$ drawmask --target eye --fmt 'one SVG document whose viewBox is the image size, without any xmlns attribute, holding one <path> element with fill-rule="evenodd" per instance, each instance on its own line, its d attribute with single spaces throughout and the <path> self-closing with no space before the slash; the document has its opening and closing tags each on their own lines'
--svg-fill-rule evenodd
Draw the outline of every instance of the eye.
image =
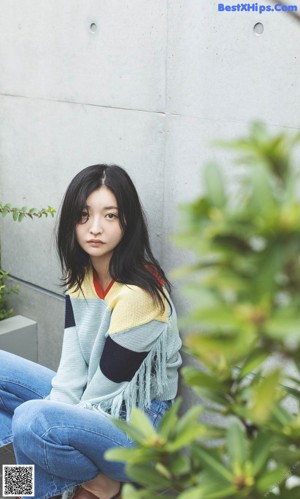
<svg viewBox="0 0 300 499">
<path fill-rule="evenodd" d="M 79 218 L 78 224 L 79 222 L 79 224 L 83 224 L 87 222 L 89 218 L 89 214 L 88 210 L 83 210 L 80 217 Z"/>
<path fill-rule="evenodd" d="M 113 220 L 118 218 L 118 216 L 114 213 L 107 213 L 105 217 L 109 220 Z"/>
</svg>

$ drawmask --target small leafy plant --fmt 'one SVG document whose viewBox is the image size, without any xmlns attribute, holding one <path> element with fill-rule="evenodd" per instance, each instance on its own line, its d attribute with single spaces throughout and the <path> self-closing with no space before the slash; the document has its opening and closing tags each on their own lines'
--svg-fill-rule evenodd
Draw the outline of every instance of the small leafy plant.
<svg viewBox="0 0 300 499">
<path fill-rule="evenodd" d="M 9 284 L 9 276 L 7 272 L 0 268 L 0 321 L 12 316 L 13 312 L 12 308 L 8 306 L 7 302 L 7 298 L 10 294 L 19 292 L 18 291 L 18 286 L 13 286 Z"/>
<path fill-rule="evenodd" d="M 9 204 L 4 204 L 0 203 L 0 214 L 4 217 L 10 214 L 14 221 L 22 222 L 22 220 L 26 217 L 33 219 L 34 218 L 48 217 L 49 216 L 54 217 L 55 213 L 55 209 L 49 206 L 40 210 L 36 210 L 35 208 L 27 209 L 27 207 L 17 208 L 13 207 Z M 10 317 L 13 315 L 13 309 L 8 305 L 7 298 L 13 293 L 18 293 L 18 286 L 14 286 L 9 283 L 9 276 L 7 272 L 0 268 L 0 321 Z"/>
<path fill-rule="evenodd" d="M 43 208 L 39 210 L 33 208 L 29 209 L 26 207 L 19 208 L 13 207 L 9 204 L 4 205 L 0 202 L 0 212 L 3 217 L 7 216 L 8 214 L 12 215 L 14 221 L 20 222 L 26 217 L 33 219 L 34 217 L 39 218 L 44 217 L 42 216 L 48 217 L 49 214 L 53 218 L 55 214 L 55 209 L 49 205 L 47 209 Z"/>
<path fill-rule="evenodd" d="M 225 189 L 226 182 L 217 164 L 208 165 L 204 175 L 205 193 L 183 208 L 183 231 L 175 237 L 178 245 L 195 251 L 196 262 L 179 271 L 187 281 L 186 291 L 194 306 L 182 322 L 186 332 L 184 344 L 193 361 L 182 369 L 183 381 L 199 395 L 199 402 L 180 417 L 178 413 L 179 400 L 164 417 L 158 430 L 152 428 L 141 411 L 135 409 L 129 422 L 115 422 L 138 443 L 134 449 L 111 450 L 106 454 L 109 459 L 126 461 L 129 476 L 142 487 L 138 490 L 132 485 L 124 486 L 124 499 L 155 499 L 162 496 L 184 499 L 256 499 L 269 498 L 298 499 L 300 494 L 300 225 L 299 169 L 293 162 L 292 154 L 300 139 L 300 135 L 290 136 L 283 132 L 271 137 L 262 124 L 254 123 L 247 137 L 223 146 L 233 148 L 242 167 L 238 169 L 234 196 Z M 201 415 L 204 409 L 209 423 L 205 423 Z"/>
</svg>

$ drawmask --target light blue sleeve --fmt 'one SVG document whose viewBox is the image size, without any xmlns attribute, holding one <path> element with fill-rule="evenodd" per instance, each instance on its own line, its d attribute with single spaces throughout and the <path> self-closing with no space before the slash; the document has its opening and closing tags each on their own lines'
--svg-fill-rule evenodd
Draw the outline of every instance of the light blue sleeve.
<svg viewBox="0 0 300 499">
<path fill-rule="evenodd" d="M 48 398 L 48 400 L 68 403 L 69 404 L 76 404 L 80 402 L 82 395 L 87 383 L 87 378 L 88 368 L 81 351 L 78 339 L 72 306 L 69 296 L 66 296 L 66 319 L 62 351 L 59 367 L 57 372 L 52 381 L 52 389 Z"/>
</svg>

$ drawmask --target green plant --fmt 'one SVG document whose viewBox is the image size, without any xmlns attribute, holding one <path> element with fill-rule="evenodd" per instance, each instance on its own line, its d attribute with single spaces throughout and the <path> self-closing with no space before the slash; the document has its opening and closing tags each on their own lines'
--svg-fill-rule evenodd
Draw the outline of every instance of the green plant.
<svg viewBox="0 0 300 499">
<path fill-rule="evenodd" d="M 39 218 L 44 217 L 42 216 L 48 217 L 49 214 L 53 218 L 56 210 L 53 207 L 49 206 L 40 210 L 34 208 L 28 209 L 26 206 L 21 208 L 12 207 L 9 203 L 5 204 L 0 203 L 0 214 L 4 217 L 11 213 L 14 221 L 20 222 L 26 217 L 33 219 L 34 217 Z"/>
<path fill-rule="evenodd" d="M 11 214 L 14 221 L 20 222 L 26 217 L 33 219 L 34 218 L 48 217 L 48 215 L 54 217 L 55 213 L 55 209 L 50 206 L 46 209 L 36 210 L 35 208 L 27 209 L 27 207 L 17 208 L 13 207 L 9 204 L 5 204 L 0 203 L 0 214 L 4 217 Z M 14 310 L 8 305 L 7 298 L 13 293 L 18 293 L 18 286 L 14 286 L 9 283 L 9 276 L 7 272 L 0 268 L 0 321 L 12 316 Z"/>
<path fill-rule="evenodd" d="M 7 272 L 0 268 L 0 321 L 12 316 L 13 312 L 13 309 L 9 306 L 7 302 L 7 298 L 10 294 L 19 292 L 18 291 L 18 287 L 16 286 L 11 286 L 9 283 L 9 276 Z"/>
<path fill-rule="evenodd" d="M 300 137 L 281 133 L 271 137 L 262 124 L 254 123 L 247 138 L 224 145 L 234 149 L 243 168 L 235 180 L 236 190 L 234 196 L 225 190 L 226 183 L 218 167 L 212 163 L 205 169 L 205 194 L 184 207 L 183 231 L 175 237 L 178 245 L 195 251 L 196 262 L 179 271 L 187 280 L 186 291 L 194 305 L 182 323 L 187 331 L 184 343 L 194 362 L 181 370 L 184 380 L 202 399 L 182 416 L 178 415 L 178 402 L 167 412 L 157 432 L 148 424 L 142 412 L 135 409 L 129 422 L 116 422 L 138 443 L 135 449 L 109 450 L 107 458 L 126 461 L 129 475 L 143 487 L 139 490 L 128 484 L 124 489 L 124 499 L 154 499 L 162 496 L 161 490 L 166 489 L 164 496 L 185 499 L 247 498 L 251 499 L 270 498 L 297 499 L 300 495 L 300 447 L 300 419 L 299 412 L 300 390 L 300 222 L 299 171 L 293 163 L 292 153 Z M 211 415 L 210 424 L 206 424 L 199 418 L 204 406 Z M 292 372 L 283 369 L 291 364 Z"/>
</svg>

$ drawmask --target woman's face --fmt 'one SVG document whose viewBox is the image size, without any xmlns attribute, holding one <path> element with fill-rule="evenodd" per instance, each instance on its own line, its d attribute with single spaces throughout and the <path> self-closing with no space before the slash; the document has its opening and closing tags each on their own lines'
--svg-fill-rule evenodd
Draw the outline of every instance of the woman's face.
<svg viewBox="0 0 300 499">
<path fill-rule="evenodd" d="M 91 193 L 86 200 L 86 205 L 83 210 L 81 219 L 75 229 L 77 241 L 81 248 L 90 256 L 93 266 L 104 263 L 108 265 L 114 249 L 119 243 L 123 237 L 123 233 L 118 214 L 118 206 L 116 198 L 112 191 L 104 185 Z"/>
</svg>

